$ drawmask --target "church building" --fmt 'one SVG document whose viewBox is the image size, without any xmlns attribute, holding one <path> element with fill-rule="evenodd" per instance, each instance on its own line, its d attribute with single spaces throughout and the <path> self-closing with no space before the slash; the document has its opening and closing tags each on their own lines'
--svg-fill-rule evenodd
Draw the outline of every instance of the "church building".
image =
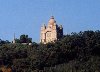
<svg viewBox="0 0 100 72">
<path fill-rule="evenodd" d="M 62 25 L 57 26 L 59 25 L 57 25 L 55 20 L 53 15 L 52 17 L 51 15 L 51 17 L 48 23 L 48 26 L 45 25 L 45 24 L 41 27 L 40 38 L 40 42 L 44 44 L 51 42 L 54 42 L 60 39 L 63 35 L 63 29 Z"/>
</svg>

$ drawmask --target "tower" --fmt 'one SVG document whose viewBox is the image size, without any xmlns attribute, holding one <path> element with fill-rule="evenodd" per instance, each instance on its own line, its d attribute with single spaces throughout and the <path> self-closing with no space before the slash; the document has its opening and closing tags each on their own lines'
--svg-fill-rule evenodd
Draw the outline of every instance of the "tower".
<svg viewBox="0 0 100 72">
<path fill-rule="evenodd" d="M 62 25 L 58 26 L 56 23 L 55 18 L 54 20 L 54 16 L 51 16 L 50 20 L 49 21 L 47 27 L 45 24 L 41 27 L 40 38 L 40 42 L 44 44 L 51 42 L 57 41 L 59 39 L 63 36 L 63 29 Z"/>
<path fill-rule="evenodd" d="M 12 44 L 16 43 L 15 38 L 15 32 L 14 35 L 12 43 L 14 43 Z"/>
</svg>

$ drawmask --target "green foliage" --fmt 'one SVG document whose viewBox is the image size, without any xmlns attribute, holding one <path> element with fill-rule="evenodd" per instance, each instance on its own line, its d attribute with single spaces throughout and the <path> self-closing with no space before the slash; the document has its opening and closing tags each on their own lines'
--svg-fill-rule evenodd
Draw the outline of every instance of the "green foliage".
<svg viewBox="0 0 100 72">
<path fill-rule="evenodd" d="M 11 44 L 7 42 L 5 43 L 1 42 L 0 49 L 0 65 L 10 66 L 14 72 L 16 71 L 17 72 L 51 72 L 100 72 L 100 31 L 85 31 L 83 32 L 76 33 L 72 33 L 69 35 L 64 35 L 62 39 L 54 43 L 42 44 L 38 44 L 34 42 L 33 42 L 31 46 L 27 45 L 19 44 Z M 22 35 L 20 38 L 21 42 L 30 42 L 26 39 L 28 39 L 28 35 Z"/>
<path fill-rule="evenodd" d="M 18 43 L 32 43 L 32 38 L 29 38 L 28 35 L 23 34 L 23 35 L 20 36 L 20 38 L 15 40 L 17 44 Z"/>
<path fill-rule="evenodd" d="M 7 40 L 6 41 L 0 39 L 0 45 L 7 44 L 11 43 Z"/>
</svg>

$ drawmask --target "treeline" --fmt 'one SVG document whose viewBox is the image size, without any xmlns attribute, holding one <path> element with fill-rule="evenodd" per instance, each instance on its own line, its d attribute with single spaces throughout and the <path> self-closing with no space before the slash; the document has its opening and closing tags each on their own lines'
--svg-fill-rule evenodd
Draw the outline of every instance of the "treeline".
<svg viewBox="0 0 100 72">
<path fill-rule="evenodd" d="M 45 44 L 38 44 L 34 42 L 33 41 L 32 45 L 25 45 L 18 43 L 14 44 L 8 43 L 0 44 L 0 64 L 1 68 L 5 66 L 7 68 L 11 68 L 12 72 L 100 72 L 100 31 L 85 31 L 83 32 L 76 33 L 72 33 L 69 35 L 64 35 L 62 39 L 54 43 L 50 43 L 43 45 Z"/>
<path fill-rule="evenodd" d="M 22 34 L 19 39 L 17 38 L 13 39 L 15 40 L 15 43 L 32 43 L 32 38 L 28 37 L 28 35 Z"/>
</svg>

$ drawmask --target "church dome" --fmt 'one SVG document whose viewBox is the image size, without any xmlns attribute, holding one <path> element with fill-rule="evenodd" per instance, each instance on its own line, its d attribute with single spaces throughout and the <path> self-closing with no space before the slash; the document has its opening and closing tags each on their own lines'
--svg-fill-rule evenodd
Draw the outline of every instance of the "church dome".
<svg viewBox="0 0 100 72">
<path fill-rule="evenodd" d="M 49 24 L 51 25 L 55 25 L 53 24 L 56 23 L 55 18 L 54 20 L 54 16 L 51 16 L 50 21 L 49 19 Z"/>
</svg>

